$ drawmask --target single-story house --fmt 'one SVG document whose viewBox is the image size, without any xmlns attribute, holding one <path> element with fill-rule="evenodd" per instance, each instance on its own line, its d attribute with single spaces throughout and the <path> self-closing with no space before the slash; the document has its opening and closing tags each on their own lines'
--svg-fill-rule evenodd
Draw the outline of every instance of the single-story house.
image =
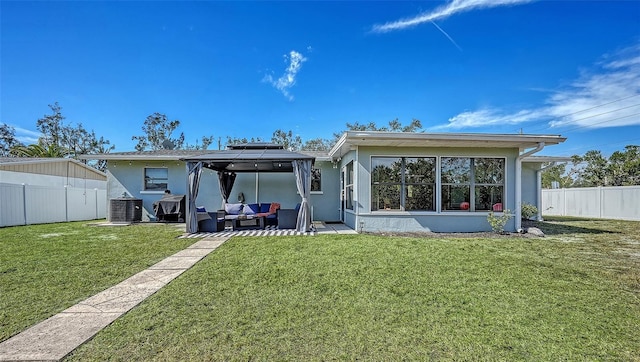
<svg viewBox="0 0 640 362">
<path fill-rule="evenodd" d="M 537 158 L 531 156 L 547 146 L 564 142 L 566 138 L 556 135 L 441 133 L 411 133 L 364 131 L 347 131 L 328 152 L 299 152 L 292 156 L 276 160 L 268 156 L 232 155 L 242 149 L 217 151 L 170 150 L 84 155 L 83 159 L 107 160 L 108 198 L 127 196 L 143 199 L 143 220 L 155 220 L 152 206 L 168 188 L 174 194 L 190 195 L 189 171 L 200 163 L 201 167 L 197 196 L 192 205 L 202 206 L 209 210 L 220 209 L 223 203 L 219 178 L 220 172 L 230 172 L 242 162 L 248 167 L 237 173 L 228 202 L 239 200 L 249 203 L 279 202 L 284 208 L 294 208 L 303 198 L 298 190 L 295 173 L 289 171 L 291 159 L 311 160 L 310 194 L 307 200 L 310 217 L 313 221 L 342 222 L 355 230 L 364 232 L 399 231 L 469 232 L 491 230 L 487 217 L 488 213 L 510 210 L 515 216 L 505 227 L 513 232 L 521 227 L 520 206 L 525 201 L 540 208 L 540 170 L 544 163 L 554 161 L 553 157 Z M 264 145 L 249 145 L 254 151 L 271 146 Z M 273 172 L 285 165 L 288 172 Z M 233 157 L 240 157 L 234 166 Z"/>
</svg>

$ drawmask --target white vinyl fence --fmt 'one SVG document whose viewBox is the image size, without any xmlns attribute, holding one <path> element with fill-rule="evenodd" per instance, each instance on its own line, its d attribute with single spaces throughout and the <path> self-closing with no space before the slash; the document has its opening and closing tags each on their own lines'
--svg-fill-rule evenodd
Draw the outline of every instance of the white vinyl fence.
<svg viewBox="0 0 640 362">
<path fill-rule="evenodd" d="M 604 187 L 582 188 L 556 189 L 546 189 L 542 190 L 542 214 L 549 216 L 569 216 L 594 218 L 630 220 L 640 220 L 640 186 L 622 186 L 620 187 Z"/>
<path fill-rule="evenodd" d="M 47 186 L 0 183 L 0 227 L 8 226 L 98 219 L 105 218 L 107 209 L 106 190 L 78 188 L 66 186 Z"/>
</svg>

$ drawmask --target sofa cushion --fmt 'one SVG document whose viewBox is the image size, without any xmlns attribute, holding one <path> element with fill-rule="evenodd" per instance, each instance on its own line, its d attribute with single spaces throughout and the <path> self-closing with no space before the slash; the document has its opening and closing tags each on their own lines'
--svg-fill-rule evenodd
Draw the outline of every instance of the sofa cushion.
<svg viewBox="0 0 640 362">
<path fill-rule="evenodd" d="M 261 203 L 259 208 L 259 212 L 262 213 L 268 213 L 270 208 L 271 203 Z"/>
<path fill-rule="evenodd" d="M 252 215 L 256 214 L 256 213 L 252 207 L 249 206 L 251 205 L 246 204 L 248 205 L 244 205 L 243 212 L 248 215 Z"/>
<path fill-rule="evenodd" d="M 227 203 L 226 205 L 225 203 L 225 211 L 227 214 L 236 215 L 240 214 L 240 213 L 243 209 L 243 204 L 240 203 L 236 204 L 231 204 Z"/>
</svg>

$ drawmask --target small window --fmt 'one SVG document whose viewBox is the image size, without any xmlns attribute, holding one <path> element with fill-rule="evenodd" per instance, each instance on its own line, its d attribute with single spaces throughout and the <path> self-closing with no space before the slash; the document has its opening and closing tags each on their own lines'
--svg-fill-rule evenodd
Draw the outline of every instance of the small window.
<svg viewBox="0 0 640 362">
<path fill-rule="evenodd" d="M 162 191 L 167 190 L 168 186 L 168 168 L 144 168 L 144 190 L 149 191 Z"/>
<path fill-rule="evenodd" d="M 312 166 L 311 175 L 311 192 L 320 192 L 322 191 L 321 184 L 321 169 L 313 167 Z"/>
</svg>

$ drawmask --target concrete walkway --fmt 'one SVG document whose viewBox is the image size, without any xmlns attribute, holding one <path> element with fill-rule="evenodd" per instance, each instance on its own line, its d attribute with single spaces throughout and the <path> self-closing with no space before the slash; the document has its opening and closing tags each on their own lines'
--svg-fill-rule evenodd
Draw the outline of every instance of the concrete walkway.
<svg viewBox="0 0 640 362">
<path fill-rule="evenodd" d="M 191 246 L 163 260 L 147 269 L 108 289 L 79 303 L 1 343 L 0 344 L 0 361 L 57 361 L 63 358 L 122 315 L 130 310 L 191 267 L 226 241 L 229 237 L 207 237 L 197 242 Z"/>
</svg>

